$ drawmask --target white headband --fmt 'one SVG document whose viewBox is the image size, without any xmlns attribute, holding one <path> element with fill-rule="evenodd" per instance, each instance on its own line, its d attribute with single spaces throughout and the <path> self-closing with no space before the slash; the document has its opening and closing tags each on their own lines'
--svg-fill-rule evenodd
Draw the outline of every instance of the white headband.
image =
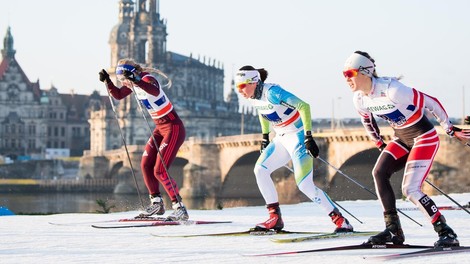
<svg viewBox="0 0 470 264">
<path fill-rule="evenodd" d="M 358 69 L 361 73 L 370 77 L 372 77 L 375 67 L 374 63 L 369 59 L 366 57 L 362 55 L 357 53 L 353 53 L 346 61 L 344 66 L 346 70 L 348 68 Z"/>
<path fill-rule="evenodd" d="M 238 71 L 235 77 L 235 84 L 237 85 L 241 83 L 257 83 L 260 79 L 260 75 L 258 71 L 256 70 L 241 70 L 239 71 Z"/>
</svg>

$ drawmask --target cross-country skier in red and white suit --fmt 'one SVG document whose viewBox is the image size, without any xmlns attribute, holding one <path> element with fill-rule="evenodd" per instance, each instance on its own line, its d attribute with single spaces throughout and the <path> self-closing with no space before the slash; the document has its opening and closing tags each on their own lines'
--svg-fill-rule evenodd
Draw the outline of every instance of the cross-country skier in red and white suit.
<svg viewBox="0 0 470 264">
<path fill-rule="evenodd" d="M 123 85 L 121 88 L 117 88 L 110 79 L 108 74 L 104 69 L 99 73 L 101 81 L 105 82 L 110 93 L 113 97 L 119 100 L 125 98 L 135 90 L 137 99 L 146 107 L 156 126 L 145 147 L 141 162 L 141 168 L 145 183 L 150 195 L 151 205 L 147 207 L 145 216 L 149 216 L 155 214 L 160 215 L 164 214 L 165 209 L 158 185 L 162 184 L 165 190 L 172 201 L 173 213 L 168 216 L 168 220 L 187 220 L 189 217 L 186 209 L 184 205 L 181 201 L 177 184 L 168 174 L 167 170 L 175 159 L 178 150 L 185 140 L 185 129 L 182 121 L 177 114 L 171 102 L 164 92 L 161 88 L 159 83 L 149 72 L 153 71 L 158 72 L 158 70 L 151 68 L 144 68 L 130 59 L 123 59 L 118 62 L 116 69 L 116 75 L 118 79 Z M 156 143 L 159 149 L 155 148 Z"/>
<path fill-rule="evenodd" d="M 354 93 L 353 100 L 355 107 L 359 113 L 363 124 L 367 132 L 381 152 L 372 172 L 376 190 L 383 207 L 386 228 L 383 232 L 369 238 L 368 243 L 375 244 L 383 244 L 390 242 L 402 245 L 405 239 L 397 213 L 396 198 L 390 182 L 392 174 L 404 168 L 404 175 L 402 185 L 402 193 L 417 206 L 426 216 L 430 220 L 439 237 L 434 246 L 458 246 L 459 242 L 455 233 L 446 223 L 445 219 L 432 199 L 421 191 L 422 185 L 428 174 L 439 147 L 439 139 L 435 127 L 427 118 L 425 110 L 432 114 L 449 136 L 464 137 L 460 129 L 452 125 L 444 108 L 437 99 L 415 89 L 405 86 L 396 78 L 378 77 L 375 71 L 375 62 L 366 52 L 356 51 L 346 61 L 343 73 L 349 86 Z M 383 140 L 373 115 L 386 120 L 394 130 L 395 138 L 387 144 Z"/>
</svg>

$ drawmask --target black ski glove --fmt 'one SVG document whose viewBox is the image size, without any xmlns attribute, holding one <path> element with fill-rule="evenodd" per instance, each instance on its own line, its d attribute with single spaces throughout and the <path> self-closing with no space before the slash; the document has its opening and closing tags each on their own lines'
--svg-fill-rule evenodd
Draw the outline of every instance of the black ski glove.
<svg viewBox="0 0 470 264">
<path fill-rule="evenodd" d="M 315 158 L 317 158 L 319 155 L 319 149 L 311 134 L 311 131 L 306 131 L 305 140 L 304 139 L 305 148 L 306 148 L 309 155 Z"/>
<path fill-rule="evenodd" d="M 106 71 L 107 70 L 102 69 L 99 73 L 99 80 L 102 82 L 108 83 L 111 82 L 109 75 Z"/>
<path fill-rule="evenodd" d="M 385 143 L 382 144 L 382 145 L 377 148 L 382 152 L 386 147 L 388 145 Z"/>
<path fill-rule="evenodd" d="M 381 136 L 380 135 L 380 140 L 379 140 L 376 142 L 375 143 L 376 146 L 379 150 L 380 151 L 382 152 L 386 147 L 388 145 L 384 142 L 384 138 Z"/>
<path fill-rule="evenodd" d="M 450 137 L 454 137 L 455 132 L 461 132 L 462 130 L 462 129 L 455 126 L 453 126 L 448 130 L 446 132 Z"/>
<path fill-rule="evenodd" d="M 263 133 L 263 138 L 261 142 L 261 146 L 260 150 L 261 154 L 264 150 L 269 144 L 270 143 L 269 138 L 269 133 Z"/>
<path fill-rule="evenodd" d="M 127 79 L 134 83 L 136 83 L 140 81 L 141 79 L 139 75 L 134 72 L 128 71 L 124 71 L 123 74 L 125 77 Z"/>
</svg>

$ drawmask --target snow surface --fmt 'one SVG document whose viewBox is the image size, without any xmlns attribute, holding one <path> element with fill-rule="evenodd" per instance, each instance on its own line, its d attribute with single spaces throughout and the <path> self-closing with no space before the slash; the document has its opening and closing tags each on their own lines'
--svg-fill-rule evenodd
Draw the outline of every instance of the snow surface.
<svg viewBox="0 0 470 264">
<path fill-rule="evenodd" d="M 313 249 L 362 243 L 367 237 L 327 239 L 294 243 L 275 243 L 269 240 L 272 236 L 205 237 L 183 238 L 155 237 L 150 234 L 168 235 L 244 231 L 267 218 L 266 209 L 261 206 L 251 207 L 228 208 L 221 210 L 189 210 L 191 220 L 203 220 L 234 221 L 229 224 L 148 227 L 121 229 L 96 229 L 91 227 L 89 222 L 132 217 L 136 215 L 137 211 L 106 214 L 60 214 L 41 216 L 16 215 L 0 217 L 0 263 L 192 263 L 329 263 L 378 263 L 378 260 L 363 259 L 364 256 L 375 256 L 410 251 L 409 249 L 363 250 L 297 254 L 272 257 L 261 257 L 243 256 L 247 254 L 254 254 Z M 330 232 L 335 228 L 326 213 L 319 207 L 311 203 L 281 206 L 286 231 L 319 231 Z M 339 204 L 365 223 L 361 224 L 352 218 L 348 217 L 357 231 L 382 231 L 384 227 L 381 206 L 377 200 L 340 201 Z M 411 202 L 398 200 L 398 208 L 404 208 L 403 212 L 421 223 L 423 228 L 400 214 L 406 238 L 406 243 L 432 245 L 438 238 L 431 225 L 420 211 L 412 210 L 414 206 Z M 458 235 L 461 245 L 470 245 L 469 214 L 462 210 L 446 210 L 441 212 L 446 216 L 448 223 Z M 470 252 L 457 254 L 420 257 L 387 261 L 393 263 L 440 263 L 470 263 Z M 470 201 L 470 193 L 450 195 L 463 206 Z M 439 206 L 454 205 L 450 200 L 443 196 L 432 197 Z M 48 222 L 61 223 L 83 223 L 63 226 L 52 225 Z M 291 235 L 277 235 L 277 237 L 287 237 Z"/>
</svg>

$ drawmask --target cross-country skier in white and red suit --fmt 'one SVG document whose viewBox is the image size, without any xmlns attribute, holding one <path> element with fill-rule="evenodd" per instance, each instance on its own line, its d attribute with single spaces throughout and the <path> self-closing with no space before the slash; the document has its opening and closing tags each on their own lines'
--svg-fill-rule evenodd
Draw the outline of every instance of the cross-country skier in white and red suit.
<svg viewBox="0 0 470 264">
<path fill-rule="evenodd" d="M 439 147 L 439 138 L 433 124 L 428 120 L 425 110 L 433 115 L 449 136 L 458 138 L 462 140 L 468 140 L 469 134 L 452 125 L 445 110 L 439 101 L 435 98 L 415 89 L 402 84 L 398 78 L 378 77 L 375 70 L 375 62 L 366 52 L 356 51 L 347 60 L 344 66 L 343 74 L 354 95 L 353 99 L 354 105 L 361 117 L 362 122 L 367 132 L 381 152 L 372 172 L 376 190 L 383 207 L 386 229 L 382 232 L 369 238 L 368 243 L 375 244 L 384 244 L 390 242 L 397 244 L 403 244 L 405 239 L 397 213 L 396 198 L 390 182 L 392 174 L 404 168 L 404 175 L 402 185 L 402 194 L 415 204 L 431 222 L 439 237 L 435 243 L 435 247 L 448 246 L 459 246 L 456 233 L 447 225 L 446 220 L 430 197 L 422 192 L 422 185 L 428 174 Z M 387 144 L 383 140 L 375 120 L 374 115 L 386 120 L 394 130 L 395 138 Z"/>
</svg>

